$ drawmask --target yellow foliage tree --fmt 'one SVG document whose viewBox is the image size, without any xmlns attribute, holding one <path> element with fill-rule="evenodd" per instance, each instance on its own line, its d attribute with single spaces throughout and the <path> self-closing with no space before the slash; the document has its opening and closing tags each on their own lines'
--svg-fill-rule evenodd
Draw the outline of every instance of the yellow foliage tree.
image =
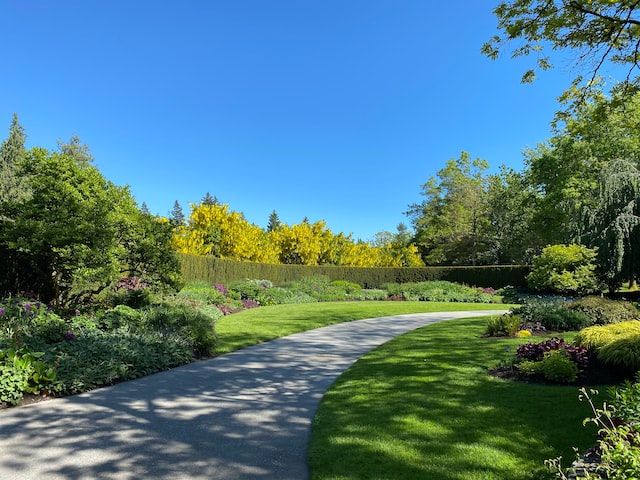
<svg viewBox="0 0 640 480">
<path fill-rule="evenodd" d="M 229 211 L 228 204 L 217 204 L 202 203 L 191 205 L 191 211 L 187 225 L 176 227 L 173 242 L 174 247 L 178 252 L 199 255 L 211 255 L 222 258 L 273 264 L 329 265 L 368 267 L 417 266 L 423 265 L 415 245 L 406 246 L 401 242 L 391 242 L 382 246 L 376 246 L 360 241 L 354 242 L 351 235 L 333 234 L 324 221 L 312 223 L 305 221 L 292 225 L 280 224 L 278 228 L 268 232 L 257 226 L 249 223 L 240 212 Z"/>
</svg>

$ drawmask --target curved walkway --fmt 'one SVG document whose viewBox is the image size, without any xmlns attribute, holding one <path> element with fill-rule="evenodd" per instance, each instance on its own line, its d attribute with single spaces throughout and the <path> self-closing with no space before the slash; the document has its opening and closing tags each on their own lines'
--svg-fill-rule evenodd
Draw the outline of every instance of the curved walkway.
<svg viewBox="0 0 640 480">
<path fill-rule="evenodd" d="M 399 315 L 344 323 L 292 335 L 204 361 L 83 394 L 0 411 L 0 479 L 58 480 L 95 479 L 134 480 L 151 479 L 304 480 L 309 478 L 306 453 L 313 418 L 322 396 L 338 376 L 366 352 L 396 336 L 428 324 L 449 319 L 504 313 L 504 310 Z"/>
</svg>

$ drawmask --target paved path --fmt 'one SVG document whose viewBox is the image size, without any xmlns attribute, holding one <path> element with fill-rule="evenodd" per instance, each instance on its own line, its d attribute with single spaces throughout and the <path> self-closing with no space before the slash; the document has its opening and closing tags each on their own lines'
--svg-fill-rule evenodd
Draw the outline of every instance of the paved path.
<svg viewBox="0 0 640 480">
<path fill-rule="evenodd" d="M 498 310 L 400 315 L 345 323 L 293 335 L 140 379 L 78 395 L 0 411 L 0 480 L 67 480 L 86 479 L 141 480 L 145 479 L 190 480 L 304 480 L 309 478 L 306 453 L 313 418 L 322 396 L 338 376 L 366 352 L 400 334 L 437 321 L 503 312 Z"/>
</svg>

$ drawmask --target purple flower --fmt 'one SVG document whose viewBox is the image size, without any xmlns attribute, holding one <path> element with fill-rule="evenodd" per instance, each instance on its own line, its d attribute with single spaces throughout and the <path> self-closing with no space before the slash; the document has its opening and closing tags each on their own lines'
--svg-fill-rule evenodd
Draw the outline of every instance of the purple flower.
<svg viewBox="0 0 640 480">
<path fill-rule="evenodd" d="M 76 309 L 75 312 L 76 315 L 80 315 L 80 310 L 78 309 Z"/>
<path fill-rule="evenodd" d="M 0 307 L 0 317 L 4 316 L 5 312 L 6 314 L 6 309 L 4 307 Z"/>
<path fill-rule="evenodd" d="M 24 305 L 24 309 L 28 311 L 30 311 L 32 309 L 32 305 L 28 303 L 25 303 Z"/>
<path fill-rule="evenodd" d="M 65 338 L 72 340 L 76 338 L 76 337 L 72 332 L 68 332 L 66 333 L 65 334 Z"/>
</svg>

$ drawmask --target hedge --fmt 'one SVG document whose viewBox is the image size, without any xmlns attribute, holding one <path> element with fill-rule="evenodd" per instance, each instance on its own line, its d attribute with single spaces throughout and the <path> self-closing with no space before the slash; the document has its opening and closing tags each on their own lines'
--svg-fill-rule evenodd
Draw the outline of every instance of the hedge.
<svg viewBox="0 0 640 480">
<path fill-rule="evenodd" d="M 531 271 L 529 266 L 512 265 L 500 266 L 496 265 L 468 267 L 454 266 L 430 267 L 354 267 L 286 265 L 244 262 L 207 256 L 180 254 L 180 259 L 182 274 L 186 281 L 202 280 L 214 284 L 226 284 L 236 280 L 251 279 L 260 279 L 269 280 L 278 285 L 308 277 L 325 276 L 332 280 L 344 280 L 356 283 L 365 288 L 379 288 L 386 283 L 402 283 L 438 280 L 444 280 L 473 286 L 499 288 L 507 286 L 522 287 L 526 286 L 525 276 Z"/>
</svg>

